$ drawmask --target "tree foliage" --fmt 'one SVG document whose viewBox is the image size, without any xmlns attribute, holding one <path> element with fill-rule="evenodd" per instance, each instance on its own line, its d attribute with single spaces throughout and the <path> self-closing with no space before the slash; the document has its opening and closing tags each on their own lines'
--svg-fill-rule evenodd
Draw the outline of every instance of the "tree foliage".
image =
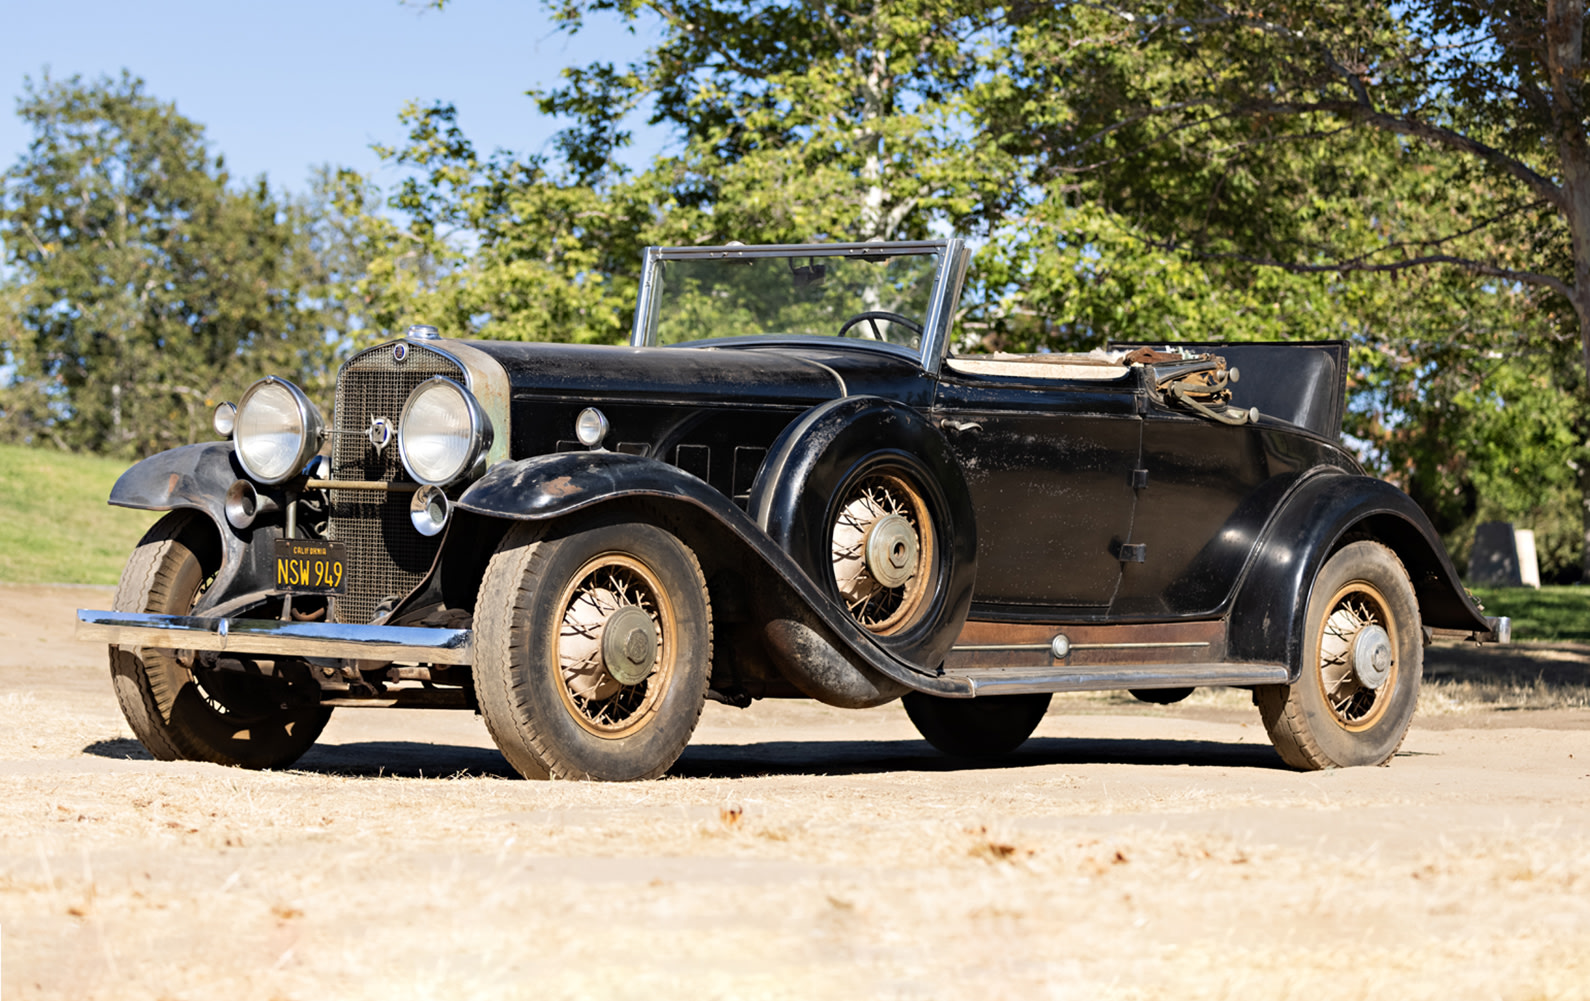
<svg viewBox="0 0 1590 1001">
<path fill-rule="evenodd" d="M 300 209 L 273 194 L 263 182 L 233 187 L 221 159 L 209 155 L 202 127 L 146 93 L 141 81 L 125 73 L 118 79 L 29 82 L 17 109 L 34 133 L 27 152 L 5 174 L 0 219 L 6 266 L 0 338 L 11 377 L 0 393 L 5 437 L 107 453 L 140 454 L 192 441 L 206 433 L 213 404 L 240 391 L 263 367 L 299 377 L 325 370 L 322 332 L 315 303 L 316 268 L 307 248 L 308 220 Z"/>
</svg>

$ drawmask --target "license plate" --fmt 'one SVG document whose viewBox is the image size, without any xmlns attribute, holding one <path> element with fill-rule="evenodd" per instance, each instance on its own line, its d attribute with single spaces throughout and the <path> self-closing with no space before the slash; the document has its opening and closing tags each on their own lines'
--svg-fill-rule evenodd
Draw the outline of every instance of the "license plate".
<svg viewBox="0 0 1590 1001">
<path fill-rule="evenodd" d="M 344 544 L 322 540 L 290 539 L 275 540 L 276 590 L 283 593 L 328 595 L 346 593 L 346 548 Z"/>
</svg>

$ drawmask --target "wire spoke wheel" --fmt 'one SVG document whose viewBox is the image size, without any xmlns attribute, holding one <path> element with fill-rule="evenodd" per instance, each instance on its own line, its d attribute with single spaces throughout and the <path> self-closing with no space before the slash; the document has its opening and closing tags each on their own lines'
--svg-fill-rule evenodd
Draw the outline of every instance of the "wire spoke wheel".
<svg viewBox="0 0 1590 1001">
<path fill-rule="evenodd" d="M 1323 622 L 1318 642 L 1318 680 L 1324 700 L 1339 723 L 1350 730 L 1361 730 L 1373 725 L 1386 707 L 1380 694 L 1395 688 L 1396 659 L 1389 652 L 1396 649 L 1396 625 L 1386 610 L 1386 599 L 1368 582 L 1356 581 L 1338 591 L 1330 600 L 1330 612 Z M 1364 642 L 1378 639 L 1375 629 L 1389 637 L 1388 661 L 1378 668 L 1363 658 L 1374 654 L 1364 652 L 1366 646 L 1378 652 L 1380 644 Z"/>
<path fill-rule="evenodd" d="M 527 523 L 507 533 L 487 568 L 477 596 L 475 680 L 481 713 L 496 744 L 513 767 L 524 777 L 623 781 L 663 775 L 684 750 L 704 706 L 712 657 L 712 619 L 706 584 L 694 553 L 673 534 L 651 523 L 627 520 L 615 509 L 549 528 Z"/>
<path fill-rule="evenodd" d="M 890 473 L 873 473 L 855 482 L 838 502 L 830 535 L 830 551 L 835 586 L 844 605 L 861 625 L 873 633 L 890 634 L 911 623 L 933 585 L 934 535 L 930 511 L 920 492 L 903 477 Z"/>
<path fill-rule="evenodd" d="M 664 592 L 652 571 L 634 559 L 620 554 L 603 554 L 580 569 L 562 601 L 564 609 L 556 641 L 556 658 L 563 682 L 563 693 L 574 719 L 592 733 L 604 737 L 620 737 L 640 726 L 656 708 L 659 693 L 666 689 L 674 667 L 676 618 Z"/>
<path fill-rule="evenodd" d="M 1356 541 L 1344 546 L 1329 558 L 1316 575 L 1307 608 L 1301 664 L 1297 666 L 1295 684 L 1263 686 L 1255 690 L 1255 699 L 1273 743 L 1285 763 L 1302 770 L 1387 763 L 1400 747 L 1416 710 L 1422 670 L 1421 620 L 1416 596 L 1406 571 L 1393 551 L 1374 541 Z"/>
</svg>

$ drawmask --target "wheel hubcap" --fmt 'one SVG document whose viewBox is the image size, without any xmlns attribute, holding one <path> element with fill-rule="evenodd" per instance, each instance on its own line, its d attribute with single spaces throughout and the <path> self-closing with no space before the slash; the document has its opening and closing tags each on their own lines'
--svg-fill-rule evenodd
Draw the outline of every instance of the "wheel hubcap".
<svg viewBox="0 0 1590 1001">
<path fill-rule="evenodd" d="M 875 522 L 867 534 L 865 550 L 865 565 L 872 577 L 885 587 L 898 587 L 905 584 L 915 573 L 918 559 L 918 545 L 915 529 L 906 518 L 898 514 L 889 514 Z"/>
<path fill-rule="evenodd" d="M 1319 681 L 1328 705 L 1340 724 L 1351 730 L 1367 729 L 1379 719 L 1397 667 L 1395 652 L 1396 644 L 1385 610 L 1384 601 L 1375 590 L 1359 582 L 1344 589 L 1332 600 L 1332 610 L 1323 625 L 1319 645 Z"/>
<path fill-rule="evenodd" d="M 601 650 L 604 667 L 610 677 L 622 685 L 637 685 L 650 674 L 655 664 L 657 645 L 655 624 L 644 610 L 634 605 L 625 605 L 613 613 L 602 628 Z"/>
<path fill-rule="evenodd" d="M 1390 639 L 1384 628 L 1375 623 L 1362 627 L 1353 642 L 1352 653 L 1352 666 L 1354 675 L 1360 684 L 1372 690 L 1378 690 L 1388 678 L 1392 662 L 1392 656 Z"/>
</svg>

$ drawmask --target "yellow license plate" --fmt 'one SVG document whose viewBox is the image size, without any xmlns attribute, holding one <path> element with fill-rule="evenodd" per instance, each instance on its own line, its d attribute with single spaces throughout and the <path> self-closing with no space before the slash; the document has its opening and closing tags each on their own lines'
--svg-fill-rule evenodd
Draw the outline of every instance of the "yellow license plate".
<svg viewBox="0 0 1590 1001">
<path fill-rule="evenodd" d="M 346 548 L 344 544 L 322 540 L 282 539 L 275 542 L 276 591 L 297 594 L 346 594 Z"/>
</svg>

